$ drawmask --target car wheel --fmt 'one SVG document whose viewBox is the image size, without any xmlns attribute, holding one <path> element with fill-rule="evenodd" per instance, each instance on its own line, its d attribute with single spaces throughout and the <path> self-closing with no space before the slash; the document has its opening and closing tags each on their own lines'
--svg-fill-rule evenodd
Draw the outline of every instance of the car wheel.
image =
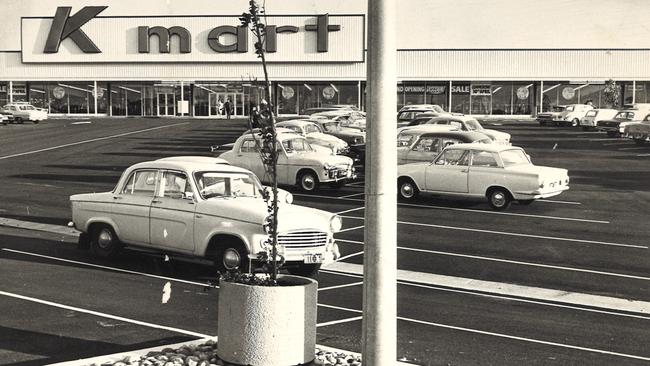
<svg viewBox="0 0 650 366">
<path fill-rule="evenodd" d="M 512 200 L 510 193 L 506 189 L 499 187 L 492 189 L 488 191 L 487 197 L 490 205 L 493 209 L 499 211 L 504 210 L 508 208 Z"/>
<path fill-rule="evenodd" d="M 117 236 L 111 226 L 106 225 L 102 225 L 94 228 L 90 234 L 90 248 L 92 253 L 97 256 L 104 258 L 110 258 L 116 256 L 122 248 L 122 244 L 117 237 Z"/>
<path fill-rule="evenodd" d="M 302 264 L 296 267 L 287 267 L 287 271 L 292 275 L 314 278 L 316 277 L 321 267 L 321 264 Z"/>
<path fill-rule="evenodd" d="M 316 174 L 310 171 L 301 173 L 298 180 L 298 187 L 303 191 L 308 192 L 312 192 L 317 190 L 319 182 Z"/>
<path fill-rule="evenodd" d="M 398 191 L 399 197 L 408 200 L 416 199 L 419 194 L 419 190 L 416 185 L 411 179 L 406 178 L 398 181 Z"/>
<path fill-rule="evenodd" d="M 619 135 L 620 134 L 616 131 L 607 131 L 607 136 L 610 137 L 618 137 Z"/>
<path fill-rule="evenodd" d="M 575 118 L 571 121 L 571 126 L 574 127 L 579 127 L 579 119 Z"/>
<path fill-rule="evenodd" d="M 250 263 L 248 259 L 247 252 L 241 245 L 226 244 L 214 260 L 217 268 L 220 272 L 224 273 L 229 270 L 239 269 L 240 273 L 247 273 L 249 270 L 249 265 Z"/>
<path fill-rule="evenodd" d="M 20 117 L 15 117 L 14 122 L 17 124 L 21 124 L 23 123 L 23 119 Z"/>
<path fill-rule="evenodd" d="M 522 205 L 529 205 L 535 201 L 534 199 L 527 199 L 525 200 L 518 200 L 518 203 Z"/>
</svg>

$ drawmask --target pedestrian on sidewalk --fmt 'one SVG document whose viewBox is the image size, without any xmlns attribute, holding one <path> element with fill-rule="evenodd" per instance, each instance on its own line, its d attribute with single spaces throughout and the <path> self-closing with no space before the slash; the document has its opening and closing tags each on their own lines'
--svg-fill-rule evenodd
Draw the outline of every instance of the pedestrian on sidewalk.
<svg viewBox="0 0 650 366">
<path fill-rule="evenodd" d="M 232 112 L 232 104 L 229 97 L 226 101 L 224 104 L 224 107 L 227 118 L 229 120 Z"/>
</svg>

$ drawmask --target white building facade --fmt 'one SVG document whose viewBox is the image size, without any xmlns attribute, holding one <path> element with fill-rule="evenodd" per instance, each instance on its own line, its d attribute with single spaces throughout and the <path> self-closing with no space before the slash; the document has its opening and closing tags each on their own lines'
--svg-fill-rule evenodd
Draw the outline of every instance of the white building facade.
<svg viewBox="0 0 650 366">
<path fill-rule="evenodd" d="M 218 117 L 226 100 L 230 100 L 235 115 L 244 116 L 265 97 L 259 85 L 263 70 L 253 51 L 254 40 L 249 32 L 239 26 L 238 16 L 248 7 L 248 1 L 152 0 L 133 2 L 121 0 L 108 1 L 8 0 L 0 4 L 6 19 L 0 25 L 0 105 L 14 101 L 27 101 L 54 114 L 69 115 Z M 435 103 L 450 111 L 476 115 L 507 116 L 531 116 L 554 105 L 591 102 L 603 107 L 602 92 L 606 80 L 614 78 L 621 89 L 621 103 L 650 102 L 650 29 L 640 26 L 650 5 L 643 0 L 603 1 L 548 0 L 542 4 L 529 0 L 458 1 L 406 0 L 400 3 L 397 58 L 398 88 L 396 108 L 409 104 Z M 299 114 L 307 108 L 349 103 L 364 108 L 366 63 L 366 1 L 334 1 L 267 0 L 267 32 L 272 35 L 266 44 L 274 103 L 280 114 Z"/>
</svg>

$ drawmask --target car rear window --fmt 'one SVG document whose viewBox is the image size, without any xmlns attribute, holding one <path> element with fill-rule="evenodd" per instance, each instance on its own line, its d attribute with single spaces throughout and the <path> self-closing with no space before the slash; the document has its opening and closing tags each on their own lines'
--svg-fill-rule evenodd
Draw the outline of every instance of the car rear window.
<svg viewBox="0 0 650 366">
<path fill-rule="evenodd" d="M 530 162 L 524 151 L 519 149 L 512 149 L 508 150 L 505 150 L 500 153 L 501 159 L 505 167 L 521 164 L 530 164 Z"/>
<path fill-rule="evenodd" d="M 586 117 L 592 117 L 596 116 L 598 112 L 595 110 L 591 110 L 586 113 Z"/>
</svg>

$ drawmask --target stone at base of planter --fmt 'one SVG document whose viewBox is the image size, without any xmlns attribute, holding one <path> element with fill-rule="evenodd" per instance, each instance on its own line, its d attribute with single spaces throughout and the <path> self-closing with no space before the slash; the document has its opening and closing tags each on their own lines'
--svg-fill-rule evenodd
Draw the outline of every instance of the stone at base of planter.
<svg viewBox="0 0 650 366">
<path fill-rule="evenodd" d="M 280 275 L 277 281 L 284 285 L 273 287 L 247 285 L 229 282 L 221 282 L 219 292 L 218 337 L 218 355 L 222 360 L 235 364 L 257 366 L 284 366 L 306 364 L 315 359 L 316 331 L 317 293 L 318 284 L 314 279 L 296 276 Z"/>
</svg>

